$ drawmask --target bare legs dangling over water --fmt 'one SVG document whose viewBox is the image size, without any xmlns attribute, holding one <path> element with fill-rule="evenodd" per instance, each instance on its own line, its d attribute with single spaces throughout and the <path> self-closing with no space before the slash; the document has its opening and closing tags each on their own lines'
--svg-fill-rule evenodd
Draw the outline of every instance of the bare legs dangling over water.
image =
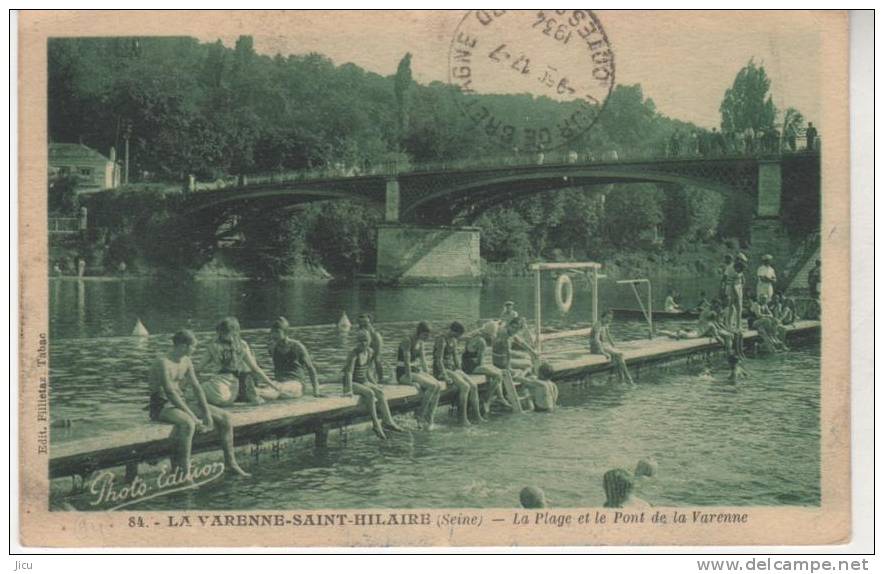
<svg viewBox="0 0 884 574">
<path fill-rule="evenodd" d="M 469 415 L 471 410 L 476 422 L 484 422 L 481 412 L 479 400 L 478 385 L 461 369 L 461 357 L 458 351 L 457 342 L 463 335 L 465 330 L 461 322 L 453 321 L 446 332 L 436 339 L 433 352 L 433 375 L 438 380 L 445 380 L 457 389 L 458 395 L 459 418 L 462 425 L 466 426 L 470 424 Z"/>
<path fill-rule="evenodd" d="M 191 358 L 197 342 L 194 334 L 188 330 L 180 330 L 173 337 L 173 348 L 167 355 L 158 357 L 152 366 L 149 375 L 149 382 L 151 394 L 149 407 L 150 419 L 175 425 L 170 438 L 177 443 L 176 453 L 172 463 L 189 477 L 193 437 L 198 432 L 210 432 L 217 428 L 224 456 L 225 467 L 242 476 L 251 476 L 238 465 L 235 456 L 232 424 L 227 413 L 208 404 L 205 394 L 196 377 Z M 182 391 L 182 385 L 191 387 L 196 397 L 195 409 L 202 413 L 202 419 L 195 414 L 194 409 L 185 401 Z"/>
<path fill-rule="evenodd" d="M 430 375 L 424 351 L 424 342 L 430 338 L 430 328 L 426 322 L 421 321 L 417 326 L 415 333 L 405 338 L 400 344 L 397 351 L 397 360 L 396 375 L 398 384 L 410 384 L 416 387 L 421 393 L 421 403 L 416 416 L 417 424 L 431 430 L 434 426 L 434 419 L 440 396 L 445 387 L 444 383 Z"/>
<path fill-rule="evenodd" d="M 619 381 L 634 385 L 634 381 L 628 369 L 622 352 L 617 349 L 609 329 L 613 319 L 613 312 L 608 310 L 601 315 L 600 321 L 593 325 L 590 343 L 591 353 L 604 355 L 613 365 Z"/>
<path fill-rule="evenodd" d="M 345 396 L 354 394 L 358 395 L 368 410 L 374 432 L 382 439 L 387 439 L 384 429 L 400 432 L 404 431 L 393 419 L 382 385 L 371 382 L 368 377 L 368 370 L 371 364 L 371 339 L 369 333 L 360 330 L 356 337 L 356 345 L 347 358 L 344 371 L 343 391 Z M 377 416 L 379 407 L 381 412 L 381 417 Z"/>
</svg>

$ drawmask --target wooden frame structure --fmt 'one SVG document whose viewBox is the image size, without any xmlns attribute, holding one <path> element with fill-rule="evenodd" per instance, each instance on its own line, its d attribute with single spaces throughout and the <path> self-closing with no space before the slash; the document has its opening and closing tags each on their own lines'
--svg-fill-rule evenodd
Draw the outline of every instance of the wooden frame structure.
<svg viewBox="0 0 884 574">
<path fill-rule="evenodd" d="M 536 352 L 542 353 L 542 341 L 574 336 L 585 335 L 591 333 L 591 328 L 569 330 L 546 334 L 542 334 L 542 307 L 541 303 L 542 293 L 542 272 L 551 270 L 572 271 L 578 270 L 583 271 L 589 270 L 592 290 L 592 323 L 595 324 L 598 320 L 598 279 L 603 276 L 599 275 L 602 264 L 594 262 L 562 262 L 550 263 L 538 262 L 530 265 L 530 269 L 535 272 L 535 314 Z"/>
</svg>

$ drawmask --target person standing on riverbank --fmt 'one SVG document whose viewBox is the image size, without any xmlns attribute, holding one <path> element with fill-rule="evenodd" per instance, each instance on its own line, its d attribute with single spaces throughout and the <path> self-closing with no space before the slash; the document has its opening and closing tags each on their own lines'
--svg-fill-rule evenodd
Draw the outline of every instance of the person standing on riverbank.
<svg viewBox="0 0 884 574">
<path fill-rule="evenodd" d="M 357 319 L 357 324 L 360 329 L 368 333 L 371 339 L 372 359 L 371 372 L 374 372 L 375 381 L 380 384 L 385 384 L 385 372 L 382 355 L 383 349 L 383 339 L 380 334 L 374 327 L 371 316 L 367 313 L 361 313 Z"/>
<path fill-rule="evenodd" d="M 227 413 L 220 409 L 209 405 L 194 371 L 191 356 L 197 344 L 195 335 L 187 329 L 175 333 L 172 340 L 173 348 L 164 356 L 159 356 L 152 364 L 149 373 L 150 402 L 148 408 L 151 420 L 168 423 L 175 426 L 172 438 L 178 442 L 176 455 L 172 464 L 183 471 L 186 477 L 190 475 L 192 440 L 196 432 L 210 432 L 217 426 L 225 461 L 225 467 L 243 476 L 250 476 L 236 463 L 232 424 Z M 202 421 L 184 398 L 182 391 L 184 385 L 192 387 L 195 396 L 196 408 L 203 413 Z"/>
<path fill-rule="evenodd" d="M 416 416 L 419 425 L 424 424 L 428 430 L 432 430 L 434 426 L 434 419 L 440 396 L 446 385 L 432 376 L 429 372 L 425 355 L 424 342 L 428 340 L 431 332 L 429 326 L 426 322 L 422 321 L 417 325 L 415 333 L 405 338 L 400 344 L 397 351 L 396 379 L 399 384 L 412 384 L 421 392 L 421 405 Z"/>
<path fill-rule="evenodd" d="M 310 355 L 305 346 L 299 341 L 289 337 L 289 323 L 285 317 L 279 317 L 271 326 L 270 335 L 271 341 L 269 348 L 274 367 L 274 375 L 280 389 L 279 398 L 297 398 L 303 394 L 303 386 L 308 377 L 311 384 L 313 397 L 321 397 L 317 372 Z"/>
<path fill-rule="evenodd" d="M 387 439 L 384 429 L 400 432 L 405 432 L 394 420 L 382 386 L 369 380 L 368 373 L 371 362 L 371 339 L 369 334 L 363 330 L 356 333 L 356 345 L 349 353 L 345 363 L 343 385 L 343 392 L 344 396 L 358 395 L 366 405 L 371 419 L 374 432 L 380 439 Z M 378 416 L 378 408 L 381 412 L 382 423 Z"/>
<path fill-rule="evenodd" d="M 463 335 L 465 331 L 464 326 L 459 321 L 453 321 L 445 333 L 441 334 L 435 341 L 433 352 L 433 374 L 437 381 L 445 381 L 456 388 L 458 393 L 458 406 L 460 423 L 465 426 L 470 426 L 469 411 L 472 410 L 475 418 L 478 422 L 486 422 L 480 411 L 478 391 L 478 385 L 462 370 L 457 346 L 457 342 Z"/>
</svg>

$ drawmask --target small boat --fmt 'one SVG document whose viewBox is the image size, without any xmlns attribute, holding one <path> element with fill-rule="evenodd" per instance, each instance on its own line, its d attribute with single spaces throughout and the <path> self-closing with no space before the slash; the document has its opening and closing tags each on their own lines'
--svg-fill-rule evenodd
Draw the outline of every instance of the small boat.
<svg viewBox="0 0 884 574">
<path fill-rule="evenodd" d="M 699 318 L 699 312 L 693 310 L 679 311 L 678 312 L 658 310 L 653 310 L 653 317 L 655 320 L 660 319 L 678 319 L 693 320 Z M 645 319 L 644 312 L 640 309 L 615 308 L 610 310 L 614 313 L 615 319 L 619 318 L 638 319 Z"/>
<path fill-rule="evenodd" d="M 351 329 L 352 325 L 346 313 L 347 312 L 343 312 L 338 322 L 337 321 L 337 326 L 340 331 L 348 331 Z"/>
<path fill-rule="evenodd" d="M 149 337 L 149 332 L 138 317 L 132 331 L 132 336 L 141 337 Z"/>
</svg>

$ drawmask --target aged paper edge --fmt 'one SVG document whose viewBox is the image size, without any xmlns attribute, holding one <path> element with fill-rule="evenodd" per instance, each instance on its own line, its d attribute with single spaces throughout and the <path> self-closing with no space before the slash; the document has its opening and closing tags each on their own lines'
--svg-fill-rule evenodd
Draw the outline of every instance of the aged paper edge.
<svg viewBox="0 0 884 574">
<path fill-rule="evenodd" d="M 820 508 L 778 507 L 695 508 L 706 512 L 727 511 L 749 512 L 748 525 L 633 525 L 602 530 L 582 527 L 528 528 L 510 526 L 514 509 L 462 510 L 490 525 L 495 517 L 505 520 L 494 527 L 441 529 L 435 526 L 436 518 L 459 510 L 412 509 L 408 512 L 430 513 L 432 526 L 302 528 L 242 527 L 150 530 L 127 528 L 127 519 L 137 513 L 48 512 L 48 455 L 36 454 L 38 423 L 35 416 L 39 379 L 48 377 L 48 368 L 37 365 L 36 352 L 40 338 L 48 333 L 47 221 L 45 180 L 47 171 L 46 39 L 55 36 L 154 35 L 192 35 L 199 29 L 212 29 L 216 34 L 283 33 L 291 29 L 293 13 L 238 12 L 233 19 L 227 12 L 83 11 L 24 12 L 19 17 L 19 278 L 20 326 L 19 419 L 20 541 L 23 546 L 67 547 L 288 546 L 465 546 L 694 545 L 811 545 L 848 543 L 850 536 L 850 320 L 850 257 L 848 67 L 848 20 L 846 12 L 791 14 L 816 20 L 821 30 L 822 113 L 819 124 L 827 139 L 821 163 L 824 192 L 822 197 L 823 319 L 821 375 L 821 504 Z M 202 514 L 294 514 L 297 510 L 268 511 L 137 512 L 149 522 L 166 522 L 169 517 Z M 433 12 L 389 12 L 391 22 L 399 18 L 433 18 Z M 757 14 L 728 12 L 730 20 L 764 17 Z M 593 509 L 556 510 L 576 517 Z M 692 507 L 658 510 L 690 512 Z M 348 513 L 392 512 L 362 509 Z"/>
</svg>

